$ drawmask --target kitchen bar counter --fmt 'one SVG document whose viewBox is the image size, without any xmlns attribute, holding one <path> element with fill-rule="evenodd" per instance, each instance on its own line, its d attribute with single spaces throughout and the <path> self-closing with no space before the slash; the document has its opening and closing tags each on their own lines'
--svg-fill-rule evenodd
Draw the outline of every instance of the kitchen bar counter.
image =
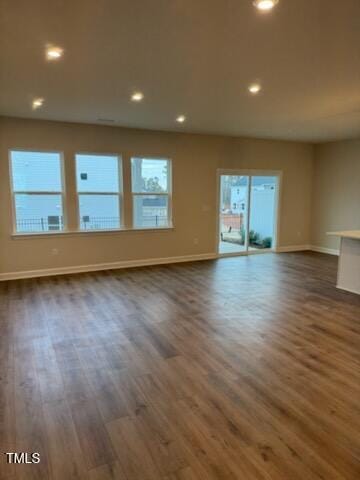
<svg viewBox="0 0 360 480">
<path fill-rule="evenodd" d="M 360 295 L 360 230 L 329 232 L 328 235 L 337 236 L 341 238 L 340 254 L 339 261 L 338 272 L 337 287 L 340 289 L 355 293 Z"/>
</svg>

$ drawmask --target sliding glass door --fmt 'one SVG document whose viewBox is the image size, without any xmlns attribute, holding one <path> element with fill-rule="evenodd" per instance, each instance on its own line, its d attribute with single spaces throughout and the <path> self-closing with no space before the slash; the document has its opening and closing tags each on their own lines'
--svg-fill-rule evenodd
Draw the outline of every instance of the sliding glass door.
<svg viewBox="0 0 360 480">
<path fill-rule="evenodd" d="M 248 226 L 248 210 L 249 184 L 249 176 L 227 175 L 221 175 L 220 186 L 220 216 L 219 249 L 219 253 L 224 254 L 244 252 L 247 250 Z"/>
<path fill-rule="evenodd" d="M 277 176 L 250 176 L 250 204 L 249 227 L 249 250 L 261 250 L 272 249 L 274 246 L 275 238 L 276 216 L 277 190 Z"/>
<path fill-rule="evenodd" d="M 268 251 L 275 248 L 277 224 L 277 205 L 279 182 L 279 175 L 232 175 L 220 174 L 219 246 L 219 253 L 223 255 L 232 254 L 242 254 Z"/>
</svg>

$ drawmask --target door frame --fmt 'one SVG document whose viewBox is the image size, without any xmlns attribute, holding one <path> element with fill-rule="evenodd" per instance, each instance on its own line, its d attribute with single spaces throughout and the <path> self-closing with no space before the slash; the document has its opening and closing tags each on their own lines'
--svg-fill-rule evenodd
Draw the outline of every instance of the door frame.
<svg viewBox="0 0 360 480">
<path fill-rule="evenodd" d="M 227 257 L 271 253 L 276 252 L 278 248 L 278 241 L 280 233 L 281 206 L 282 178 L 284 173 L 280 170 L 248 169 L 217 169 L 216 182 L 217 182 L 216 189 L 217 198 L 216 205 L 216 233 L 215 237 L 216 241 L 216 246 L 215 250 L 218 257 Z M 220 253 L 219 249 L 220 243 L 220 202 L 221 180 L 221 175 L 240 176 L 273 176 L 277 177 L 277 186 L 278 186 L 275 198 L 275 207 L 274 218 L 275 222 L 274 231 L 274 241 L 271 249 L 248 250 L 240 252 L 230 253 Z M 251 210 L 251 204 L 250 200 L 251 194 L 251 181 L 249 181 L 248 194 L 248 216 L 247 221 L 249 226 Z M 250 234 L 248 230 L 246 234 Z"/>
</svg>

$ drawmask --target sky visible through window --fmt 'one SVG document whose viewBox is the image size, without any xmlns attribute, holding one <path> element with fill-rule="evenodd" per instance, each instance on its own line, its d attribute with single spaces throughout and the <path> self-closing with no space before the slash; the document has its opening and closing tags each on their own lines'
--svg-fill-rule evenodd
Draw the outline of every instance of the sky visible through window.
<svg viewBox="0 0 360 480">
<path fill-rule="evenodd" d="M 119 193 L 119 179 L 118 156 L 101 155 L 95 155 L 77 154 L 76 157 L 77 182 L 78 192 L 109 192 Z"/>
<path fill-rule="evenodd" d="M 60 153 L 37 152 L 19 151 L 12 151 L 11 154 L 13 181 L 13 191 L 52 191 L 57 192 L 61 191 L 61 178 Z"/>
<path fill-rule="evenodd" d="M 165 159 L 154 159 L 132 158 L 131 162 L 132 168 L 132 191 L 134 195 L 133 202 L 133 209 L 134 225 L 140 228 L 161 227 L 165 227 L 169 225 L 169 205 L 168 201 L 169 185 L 169 162 Z"/>
<path fill-rule="evenodd" d="M 56 230 L 64 228 L 62 196 L 61 154 L 54 152 L 12 151 L 11 156 L 15 210 L 16 214 L 16 232 L 30 232 Z M 122 185 L 119 158 L 115 155 L 87 154 L 76 154 L 76 181 L 79 198 L 79 225 L 81 229 L 112 229 L 121 227 L 121 193 Z M 160 195 L 169 193 L 169 161 L 165 159 L 131 158 L 132 174 L 132 193 L 144 194 L 134 199 L 134 225 L 142 227 L 167 226 L 169 208 L 167 195 Z"/>
<path fill-rule="evenodd" d="M 132 189 L 134 193 L 149 192 L 163 192 L 163 193 L 168 191 L 168 160 L 164 159 L 154 159 L 132 158 Z"/>
<path fill-rule="evenodd" d="M 147 179 L 152 178 L 158 178 L 160 185 L 164 191 L 167 191 L 167 160 L 161 160 L 143 159 L 142 166 L 142 176 Z"/>
<path fill-rule="evenodd" d="M 45 152 L 11 151 L 11 158 L 14 198 L 14 203 L 16 215 L 16 232 L 30 232 L 60 230 L 63 228 L 63 219 L 62 198 L 61 157 L 59 153 Z"/>
</svg>

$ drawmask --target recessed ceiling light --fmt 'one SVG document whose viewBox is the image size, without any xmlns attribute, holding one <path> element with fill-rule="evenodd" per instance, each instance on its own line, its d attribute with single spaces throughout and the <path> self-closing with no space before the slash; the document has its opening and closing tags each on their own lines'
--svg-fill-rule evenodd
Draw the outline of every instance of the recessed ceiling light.
<svg viewBox="0 0 360 480">
<path fill-rule="evenodd" d="M 187 118 L 183 115 L 179 115 L 176 119 L 177 122 L 180 123 L 184 123 L 186 119 Z"/>
<path fill-rule="evenodd" d="M 32 103 L 32 107 L 34 111 L 35 110 L 41 107 L 42 107 L 42 106 L 44 102 L 44 98 L 35 98 Z"/>
<path fill-rule="evenodd" d="M 139 92 L 134 92 L 131 97 L 131 100 L 135 102 L 139 102 L 143 100 L 144 96 L 143 93 Z"/>
<path fill-rule="evenodd" d="M 254 84 L 249 85 L 248 89 L 250 93 L 254 95 L 258 94 L 261 90 L 261 85 L 257 83 L 252 83 Z"/>
<path fill-rule="evenodd" d="M 62 57 L 63 53 L 63 49 L 59 47 L 51 47 L 53 46 L 46 48 L 46 56 L 48 60 L 53 61 L 51 60 L 56 60 Z"/>
<path fill-rule="evenodd" d="M 275 7 L 279 0 L 254 0 L 254 2 L 253 3 L 256 8 L 262 11 L 269 11 Z"/>
</svg>

